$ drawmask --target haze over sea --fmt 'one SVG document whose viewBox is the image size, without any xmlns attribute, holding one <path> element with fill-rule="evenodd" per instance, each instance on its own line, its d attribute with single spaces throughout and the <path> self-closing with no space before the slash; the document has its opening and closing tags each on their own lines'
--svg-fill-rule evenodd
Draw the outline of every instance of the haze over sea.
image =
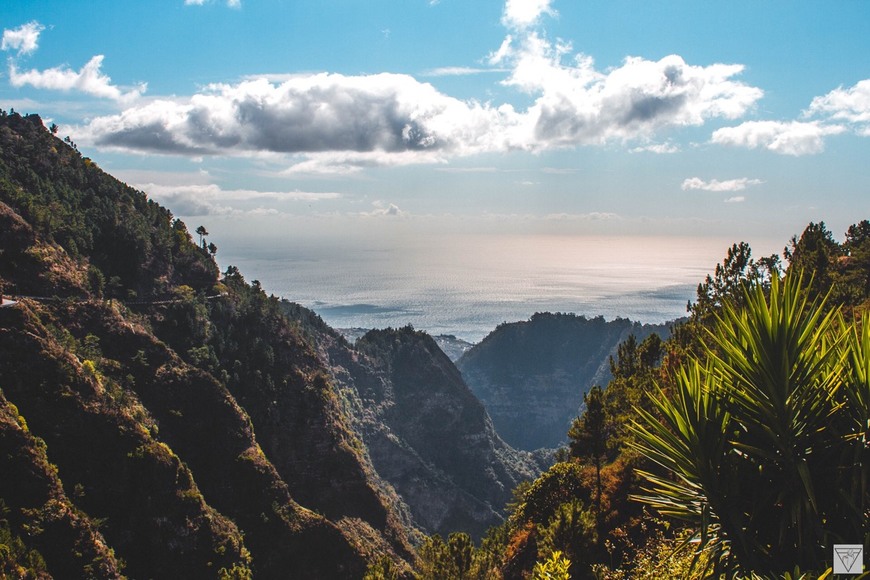
<svg viewBox="0 0 870 580">
<path fill-rule="evenodd" d="M 732 241 L 711 238 L 551 235 L 503 235 L 497 234 L 403 237 L 400 244 L 390 239 L 353 236 L 299 239 L 289 234 L 283 238 L 237 238 L 218 254 L 221 266 L 237 265 L 248 280 L 259 280 L 266 291 L 311 308 L 334 328 L 358 327 L 369 328 L 397 327 L 409 324 L 433 334 L 449 334 L 476 343 L 501 323 L 525 320 L 536 312 L 571 312 L 591 317 L 602 315 L 609 320 L 619 316 L 646 323 L 661 323 L 685 316 L 687 301 L 694 299 L 697 286 L 723 258 Z M 777 249 L 773 247 L 755 255 L 769 254 Z"/>
</svg>

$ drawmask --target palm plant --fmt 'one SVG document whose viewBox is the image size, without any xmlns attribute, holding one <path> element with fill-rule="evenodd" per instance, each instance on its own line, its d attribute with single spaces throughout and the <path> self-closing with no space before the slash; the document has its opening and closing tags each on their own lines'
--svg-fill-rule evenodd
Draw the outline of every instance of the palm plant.
<svg viewBox="0 0 870 580">
<path fill-rule="evenodd" d="M 659 417 L 639 409 L 634 431 L 638 437 L 637 449 L 664 469 L 661 473 L 644 473 L 647 483 L 638 499 L 657 508 L 661 513 L 686 520 L 697 529 L 701 547 L 714 557 L 705 560 L 726 569 L 774 573 L 799 565 L 804 569 L 823 569 L 831 557 L 830 544 L 864 525 L 861 512 L 854 512 L 854 493 L 840 492 L 844 464 L 855 446 L 844 435 L 843 424 L 849 408 L 843 390 L 851 351 L 867 356 L 869 342 L 849 349 L 848 333 L 836 309 L 826 309 L 824 297 L 810 300 L 799 275 L 789 275 L 784 281 L 774 276 L 767 291 L 760 285 L 745 285 L 740 306 L 726 302 L 709 333 L 709 345 L 699 359 L 691 361 L 678 372 L 668 393 L 660 388 L 653 401 Z"/>
</svg>

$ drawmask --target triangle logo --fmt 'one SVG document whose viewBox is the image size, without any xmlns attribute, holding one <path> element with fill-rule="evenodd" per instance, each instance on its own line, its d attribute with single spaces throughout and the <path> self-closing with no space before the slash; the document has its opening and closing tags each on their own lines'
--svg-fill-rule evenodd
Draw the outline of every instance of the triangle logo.
<svg viewBox="0 0 870 580">
<path fill-rule="evenodd" d="M 834 560 L 833 573 L 838 574 L 860 574 L 863 570 L 863 545 L 842 544 L 840 545 L 834 545 Z"/>
</svg>

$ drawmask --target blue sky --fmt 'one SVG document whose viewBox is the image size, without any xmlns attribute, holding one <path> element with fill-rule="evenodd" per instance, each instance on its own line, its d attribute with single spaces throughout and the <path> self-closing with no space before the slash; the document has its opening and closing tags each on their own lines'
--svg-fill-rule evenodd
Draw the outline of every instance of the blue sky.
<svg viewBox="0 0 870 580">
<path fill-rule="evenodd" d="M 248 232 L 306 231 L 326 236 L 358 231 L 412 235 L 417 231 L 713 236 L 734 241 L 744 239 L 777 249 L 809 222 L 824 220 L 839 238 L 850 223 L 870 217 L 870 2 L 856 0 L 835 2 L 659 2 L 527 0 L 371 0 L 146 0 L 136 1 L 5 0 L 0 20 L 4 63 L 0 77 L 0 108 L 39 113 L 109 172 L 142 189 L 180 215 L 240 240 Z"/>
</svg>

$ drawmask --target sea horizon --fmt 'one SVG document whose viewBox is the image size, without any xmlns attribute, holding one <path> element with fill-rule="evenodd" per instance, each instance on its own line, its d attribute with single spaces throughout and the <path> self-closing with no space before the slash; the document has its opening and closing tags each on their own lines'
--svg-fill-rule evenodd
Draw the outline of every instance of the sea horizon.
<svg viewBox="0 0 870 580">
<path fill-rule="evenodd" d="M 266 292 L 314 310 L 332 328 L 378 328 L 411 326 L 434 335 L 447 334 L 476 344 L 500 324 L 523 321 L 540 312 L 557 312 L 608 319 L 625 318 L 644 324 L 666 323 L 687 315 L 687 304 L 695 299 L 697 287 L 724 257 L 732 242 L 717 238 L 694 238 L 671 236 L 640 236 L 477 234 L 438 237 L 429 235 L 397 244 L 377 237 L 339 236 L 324 238 L 300 238 L 287 233 L 283 240 L 253 236 L 232 240 L 218 256 L 221 268 L 234 264 L 249 281 L 258 280 Z M 762 250 L 772 245 L 762 243 Z"/>
</svg>

